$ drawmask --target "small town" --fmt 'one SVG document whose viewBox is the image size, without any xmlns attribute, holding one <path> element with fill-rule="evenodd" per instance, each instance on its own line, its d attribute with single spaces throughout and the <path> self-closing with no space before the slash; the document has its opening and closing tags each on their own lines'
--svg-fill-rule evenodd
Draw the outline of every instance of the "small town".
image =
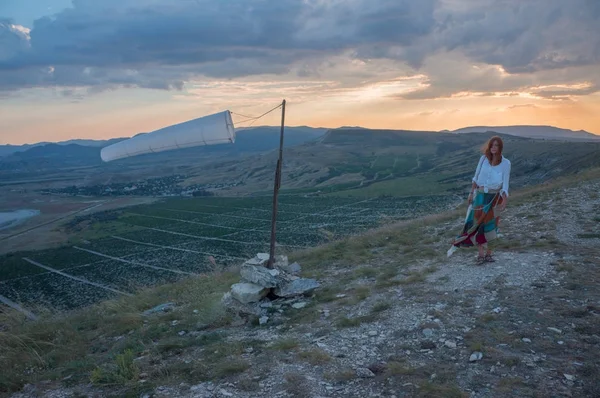
<svg viewBox="0 0 600 398">
<path fill-rule="evenodd" d="M 175 175 L 166 177 L 145 179 L 135 183 L 116 183 L 105 185 L 92 185 L 70 186 L 62 188 L 48 189 L 44 189 L 41 193 L 74 196 L 140 196 L 167 197 L 191 197 L 214 196 L 214 191 L 239 185 L 241 183 L 199 184 L 195 184 L 183 187 L 182 183 L 186 180 L 187 176 L 181 175 Z"/>
</svg>

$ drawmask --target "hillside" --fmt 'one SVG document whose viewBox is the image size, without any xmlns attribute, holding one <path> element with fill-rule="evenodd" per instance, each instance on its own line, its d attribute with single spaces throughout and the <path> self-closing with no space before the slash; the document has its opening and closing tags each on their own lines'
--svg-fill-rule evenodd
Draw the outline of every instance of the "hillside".
<svg viewBox="0 0 600 398">
<path fill-rule="evenodd" d="M 125 138 L 113 138 L 115 139 L 103 140 L 96 140 L 76 139 L 58 142 L 54 143 L 48 142 L 41 142 L 33 144 L 15 145 L 0 145 L 0 158 L 11 155 L 17 153 L 24 152 L 29 149 L 32 148 L 50 145 L 72 145 L 72 144 L 80 146 L 97 147 L 102 147 L 119 141 Z"/>
<path fill-rule="evenodd" d="M 460 193 L 469 182 L 480 154 L 480 148 L 492 134 L 488 133 L 458 134 L 444 134 L 432 132 L 381 130 L 334 129 L 329 131 L 316 142 L 309 143 L 291 148 L 284 152 L 282 190 L 291 193 L 329 193 L 333 195 L 374 196 L 383 194 L 400 195 L 444 193 Z M 503 135 L 505 142 L 505 156 L 509 158 L 513 166 L 513 184 L 518 187 L 539 183 L 554 177 L 574 173 L 585 168 L 600 165 L 600 143 L 543 141 L 507 135 Z M 226 162 L 212 162 L 199 168 L 190 167 L 189 173 L 197 175 L 190 179 L 189 183 L 209 183 L 219 181 L 230 181 L 241 182 L 239 186 L 224 190 L 223 194 L 244 193 L 260 191 L 268 194 L 273 182 L 273 166 L 276 162 L 276 152 L 272 152 Z"/>
<path fill-rule="evenodd" d="M 64 144 L 46 144 L 32 147 L 0 158 L 0 181 L 15 181 L 47 177 L 48 179 L 65 177 L 71 181 L 81 180 L 87 183 L 107 180 L 107 174 L 116 180 L 123 178 L 126 182 L 130 179 L 154 177 L 176 174 L 190 165 L 202 165 L 209 162 L 227 159 L 238 159 L 248 155 L 273 150 L 279 146 L 279 129 L 275 127 L 257 127 L 238 132 L 235 145 L 222 145 L 190 148 L 126 159 L 106 164 L 101 161 L 100 152 L 102 145 Z M 324 134 L 325 130 L 302 127 L 291 127 L 286 129 L 285 148 L 291 147 L 315 140 Z M 117 140 L 113 140 L 105 143 L 107 145 Z M 174 171 L 180 167 L 180 171 Z"/>
<path fill-rule="evenodd" d="M 451 131 L 451 133 L 458 134 L 480 132 L 495 132 L 495 133 L 512 135 L 529 138 L 552 140 L 577 141 L 600 141 L 600 136 L 588 132 L 583 130 L 575 131 L 568 129 L 557 128 L 552 126 L 537 126 L 518 125 L 514 126 L 477 126 L 467 127 Z"/>
<path fill-rule="evenodd" d="M 220 298 L 241 278 L 237 267 L 154 288 L 59 316 L 28 323 L 12 312 L 2 314 L 0 391 L 24 391 L 12 397 L 82 395 L 180 397 L 328 396 L 335 397 L 397 396 L 414 397 L 481 397 L 566 396 L 589 397 L 600 395 L 599 327 L 600 265 L 597 248 L 600 243 L 600 221 L 592 211 L 600 205 L 600 169 L 514 192 L 502 217 L 501 238 L 495 244 L 497 263 L 476 268 L 472 251 L 460 251 L 448 260 L 445 255 L 449 240 L 459 231 L 465 208 L 402 223 L 288 255 L 301 265 L 301 276 L 318 279 L 320 286 L 310 295 L 284 299 L 264 298 L 261 304 L 247 308 L 256 315 L 226 308 Z M 166 303 L 169 311 L 143 312 Z"/>
</svg>

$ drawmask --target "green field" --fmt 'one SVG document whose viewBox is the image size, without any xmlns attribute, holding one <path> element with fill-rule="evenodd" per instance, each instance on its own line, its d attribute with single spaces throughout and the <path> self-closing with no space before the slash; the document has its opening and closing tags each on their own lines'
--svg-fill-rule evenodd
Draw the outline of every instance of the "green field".
<svg viewBox="0 0 600 398">
<path fill-rule="evenodd" d="M 272 197 L 272 175 L 273 157 L 243 157 L 234 164 L 227 162 L 215 163 L 208 174 L 198 170 L 203 178 L 240 183 L 235 194 L 247 196 L 166 199 L 152 205 L 139 206 L 116 212 L 99 214 L 69 222 L 65 227 L 70 239 L 70 244 L 62 248 L 26 253 L 16 253 L 0 258 L 0 295 L 31 309 L 39 305 L 59 309 L 73 308 L 123 293 L 132 293 L 143 287 L 172 281 L 211 270 L 210 256 L 222 267 L 234 265 L 269 249 Z M 490 134 L 461 135 L 413 132 L 337 130 L 326 135 L 320 143 L 296 147 L 286 153 L 277 225 L 277 253 L 289 253 L 367 231 L 383 224 L 443 211 L 464 200 L 480 155 L 479 148 Z M 600 166 L 600 143 L 572 143 L 532 140 L 505 136 L 506 156 L 512 161 L 511 190 L 542 183 L 556 177 L 573 176 L 585 169 Z M 344 180 L 345 175 L 359 178 Z"/>
<path fill-rule="evenodd" d="M 220 267 L 239 264 L 260 252 L 268 252 L 271 220 L 271 198 L 270 197 L 168 199 L 158 203 L 129 208 L 123 211 L 84 217 L 69 223 L 67 227 L 71 235 L 70 245 L 61 248 L 23 253 L 14 253 L 0 258 L 0 295 L 31 309 L 41 306 L 59 310 L 71 309 L 123 294 L 130 294 L 141 288 L 173 281 L 211 270 L 210 255 Z M 379 197 L 360 198 L 346 197 L 306 197 L 297 195 L 280 197 L 277 228 L 277 253 L 288 253 L 366 231 L 386 223 L 418 217 L 432 211 L 442 211 L 458 200 L 449 196 Z"/>
</svg>

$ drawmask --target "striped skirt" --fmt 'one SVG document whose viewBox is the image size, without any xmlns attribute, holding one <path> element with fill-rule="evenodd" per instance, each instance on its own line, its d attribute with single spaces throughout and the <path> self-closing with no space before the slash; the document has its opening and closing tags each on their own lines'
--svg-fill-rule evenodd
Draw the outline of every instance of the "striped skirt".
<svg viewBox="0 0 600 398">
<path fill-rule="evenodd" d="M 476 196 L 474 197 L 472 205 L 469 206 L 463 228 L 462 234 L 454 240 L 453 246 L 457 247 L 471 247 L 484 244 L 497 238 L 497 232 L 500 219 L 495 210 L 496 206 L 503 200 L 498 191 L 490 191 L 486 193 L 481 190 L 477 190 Z"/>
</svg>

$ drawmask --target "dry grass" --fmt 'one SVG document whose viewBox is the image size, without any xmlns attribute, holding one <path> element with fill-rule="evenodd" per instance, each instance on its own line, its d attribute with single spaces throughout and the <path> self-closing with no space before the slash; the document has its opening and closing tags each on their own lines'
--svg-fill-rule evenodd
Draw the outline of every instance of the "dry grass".
<svg viewBox="0 0 600 398">
<path fill-rule="evenodd" d="M 133 357 L 137 357 L 150 348 L 163 354 L 206 343 L 202 341 L 178 336 L 177 331 L 223 327 L 231 321 L 220 303 L 220 298 L 238 277 L 237 273 L 231 272 L 212 274 L 146 290 L 132 297 L 105 302 L 83 309 L 58 315 L 47 314 L 37 321 L 29 321 L 19 314 L 12 312 L 0 314 L 0 370 L 0 392 L 18 391 L 24 384 L 44 380 L 58 380 L 69 376 L 74 381 L 90 380 L 103 384 L 127 383 L 136 379 L 136 371 L 131 365 Z M 144 317 L 141 312 L 165 302 L 174 302 L 178 305 L 173 312 Z M 171 319 L 179 319 L 178 327 L 171 327 Z"/>
<path fill-rule="evenodd" d="M 364 323 L 369 323 L 373 322 L 377 319 L 377 315 L 372 313 L 372 314 L 351 318 L 344 316 L 341 317 L 336 320 L 336 325 L 340 328 L 347 328 L 356 327 Z"/>
<path fill-rule="evenodd" d="M 308 385 L 308 381 L 305 376 L 295 373 L 288 373 L 284 375 L 285 382 L 284 386 L 286 391 L 294 397 L 303 398 L 309 398 L 312 396 L 310 390 L 307 385 Z"/>
<path fill-rule="evenodd" d="M 314 366 L 319 365 L 325 364 L 331 360 L 331 356 L 323 350 L 319 349 L 311 349 L 313 350 L 303 351 L 298 354 L 298 357 Z"/>
<path fill-rule="evenodd" d="M 12 312 L 0 314 L 0 392 L 18 391 L 25 384 L 45 380 L 60 380 L 67 377 L 74 383 L 115 384 L 129 386 L 136 384 L 144 365 L 138 365 L 135 359 L 143 355 L 151 357 L 155 361 L 150 374 L 157 382 L 190 378 L 195 381 L 226 377 L 244 372 L 250 365 L 241 358 L 244 346 L 224 341 L 225 334 L 206 333 L 200 337 L 178 336 L 179 331 L 208 330 L 226 327 L 232 321 L 220 304 L 220 298 L 239 277 L 237 270 L 233 269 L 146 290 L 130 298 L 106 302 L 58 316 L 44 315 L 39 321 L 31 322 Z M 374 287 L 382 288 L 423 283 L 434 268 L 405 272 L 417 259 L 441 255 L 433 249 L 432 227 L 462 218 L 466 209 L 462 207 L 454 211 L 386 226 L 369 232 L 314 248 L 288 254 L 291 261 L 298 261 L 308 273 L 329 276 L 332 271 L 342 272 L 336 283 L 318 290 L 311 306 L 289 314 L 291 318 L 290 324 L 315 322 L 319 316 L 317 304 L 337 301 L 341 292 L 348 295 L 346 303 L 357 303 L 368 298 Z M 535 187 L 524 189 L 511 195 L 511 206 L 529 202 L 533 198 L 551 193 L 558 188 L 570 187 L 592 178 L 600 178 L 600 169 L 594 169 Z M 479 351 L 510 338 L 504 331 L 495 331 L 496 316 L 488 315 L 481 319 L 482 334 L 471 332 L 464 340 L 471 351 Z M 336 327 L 355 327 L 363 323 L 372 322 L 390 306 L 384 302 L 377 302 L 368 315 L 350 318 L 344 316 L 334 319 Z M 424 383 L 418 391 L 425 396 L 464 396 L 453 385 Z M 314 364 L 329 362 L 328 354 L 314 350 L 298 353 L 300 358 Z M 178 305 L 173 312 L 142 317 L 143 311 L 166 302 L 174 302 Z M 585 315 L 580 309 L 582 320 L 576 323 L 575 332 L 590 336 L 598 333 L 598 328 L 586 320 Z M 171 359 L 190 350 L 203 351 L 190 364 Z M 278 341 L 272 348 L 281 351 L 297 350 L 298 341 Z M 352 370 L 327 374 L 331 380 L 349 380 L 357 377 Z M 573 294 L 580 292 L 582 284 L 597 282 L 587 274 L 587 279 L 571 280 Z M 396 258 L 395 263 L 376 268 L 364 264 L 377 264 L 378 256 L 391 256 Z M 376 280 L 346 291 L 347 281 L 359 278 Z M 412 370 L 404 365 L 392 366 L 392 374 L 411 375 Z M 557 266 L 575 279 L 578 268 L 565 263 Z M 498 360 L 505 364 L 518 364 L 514 356 L 497 354 Z M 500 244 L 506 243 L 512 251 L 519 245 L 503 239 Z M 555 246 L 557 242 L 551 238 L 539 244 Z M 435 233 L 439 240 L 447 238 L 446 234 Z M 289 376 L 289 387 L 293 388 L 294 377 Z M 171 326 L 171 320 L 178 320 L 177 328 Z M 436 323 L 422 327 L 439 328 Z M 301 396 L 305 391 L 295 391 Z M 211 363 L 210 370 L 205 364 Z"/>
<path fill-rule="evenodd" d="M 274 342 L 271 347 L 272 349 L 280 351 L 288 351 L 293 350 L 299 347 L 299 342 L 295 339 L 282 339 Z"/>
</svg>

